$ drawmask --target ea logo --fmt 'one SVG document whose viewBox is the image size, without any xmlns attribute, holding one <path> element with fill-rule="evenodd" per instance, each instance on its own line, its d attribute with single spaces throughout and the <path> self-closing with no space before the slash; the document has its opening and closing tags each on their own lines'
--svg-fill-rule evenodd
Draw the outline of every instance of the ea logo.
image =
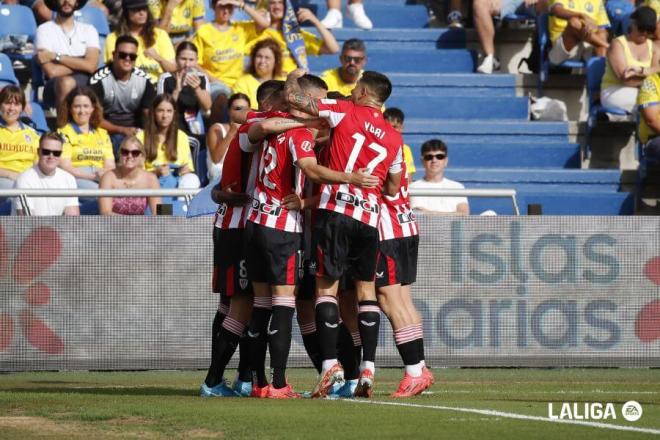
<svg viewBox="0 0 660 440">
<path fill-rule="evenodd" d="M 622 412 L 622 416 L 628 421 L 632 422 L 636 421 L 640 419 L 643 413 L 642 406 L 638 402 L 634 401 L 629 401 L 624 403 L 621 410 Z"/>
</svg>

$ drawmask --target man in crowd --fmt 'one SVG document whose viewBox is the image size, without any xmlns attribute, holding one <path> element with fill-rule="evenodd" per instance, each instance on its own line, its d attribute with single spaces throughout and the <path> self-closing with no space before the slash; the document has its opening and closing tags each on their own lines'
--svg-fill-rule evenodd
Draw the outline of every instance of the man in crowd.
<svg viewBox="0 0 660 440">
<path fill-rule="evenodd" d="M 448 163 L 448 148 L 445 143 L 437 139 L 432 139 L 423 143 L 421 149 L 421 154 L 425 171 L 423 179 L 414 182 L 410 184 L 410 188 L 423 189 L 463 189 L 464 185 L 443 176 Z M 413 209 L 432 214 L 453 215 L 469 215 L 469 207 L 467 198 L 463 197 L 431 197 L 415 196 L 411 198 L 411 206 Z"/>
<path fill-rule="evenodd" d="M 20 189 L 77 189 L 76 180 L 71 174 L 59 168 L 60 160 L 63 148 L 63 141 L 59 134 L 52 132 L 42 135 L 39 142 L 38 159 L 36 164 L 18 176 L 15 183 L 15 188 Z M 28 213 L 19 200 L 15 200 L 15 212 L 19 215 L 56 216 L 65 215 L 79 215 L 79 206 L 77 197 L 26 197 Z"/>
<path fill-rule="evenodd" d="M 98 67 L 100 52 L 100 44 L 98 32 L 93 26 L 74 20 L 74 12 L 86 5 L 86 0 L 47 0 L 46 5 L 57 14 L 54 20 L 43 23 L 38 27 L 36 35 L 36 58 L 44 73 L 47 80 L 44 91 L 44 103 L 58 106 L 71 90 L 77 86 L 86 85 L 91 75 Z"/>
<path fill-rule="evenodd" d="M 115 157 L 118 157 L 119 146 L 125 137 L 135 135 L 141 127 L 156 94 L 147 74 L 134 66 L 137 58 L 138 42 L 133 36 L 123 35 L 117 38 L 112 63 L 103 67 L 95 72 L 90 81 L 90 85 L 101 100 L 104 112 L 104 118 L 100 126 L 108 131 L 112 140 Z"/>
<path fill-rule="evenodd" d="M 343 45 L 339 58 L 341 65 L 337 68 L 325 70 L 320 77 L 326 82 L 329 91 L 335 91 L 340 93 L 345 96 L 350 96 L 352 90 L 356 85 L 358 80 L 362 74 L 363 70 L 367 63 L 367 58 L 366 47 L 363 41 L 357 38 L 353 38 L 346 41 Z"/>
</svg>

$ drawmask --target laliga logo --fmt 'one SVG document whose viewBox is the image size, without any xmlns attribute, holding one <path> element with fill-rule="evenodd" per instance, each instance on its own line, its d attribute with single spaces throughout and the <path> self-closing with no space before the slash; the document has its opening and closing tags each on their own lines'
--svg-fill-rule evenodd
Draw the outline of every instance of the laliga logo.
<svg viewBox="0 0 660 440">
<path fill-rule="evenodd" d="M 49 354 L 62 354 L 64 350 L 64 342 L 47 324 L 34 314 L 35 307 L 47 305 L 50 300 L 50 288 L 45 284 L 35 280 L 58 260 L 63 246 L 55 229 L 43 227 L 35 229 L 22 243 L 10 266 L 8 245 L 3 230 L 0 228 L 0 292 L 11 295 L 21 296 L 26 304 L 22 305 L 20 300 L 12 300 L 9 304 L 21 304 L 21 309 L 16 316 L 6 312 L 0 314 L 0 353 L 8 350 L 14 338 L 15 326 L 14 319 L 18 320 L 17 326 L 30 344 L 40 351 Z"/>
<path fill-rule="evenodd" d="M 574 402 L 570 403 L 566 402 L 562 403 L 559 414 L 554 413 L 553 403 L 551 401 L 548 405 L 548 418 L 555 420 L 604 420 L 609 419 L 616 420 L 617 416 L 614 403 L 601 403 L 597 402 L 591 403 L 587 402 L 581 403 Z M 628 401 L 621 406 L 621 414 L 624 419 L 631 422 L 639 420 L 643 413 L 642 407 L 637 401 Z"/>
</svg>

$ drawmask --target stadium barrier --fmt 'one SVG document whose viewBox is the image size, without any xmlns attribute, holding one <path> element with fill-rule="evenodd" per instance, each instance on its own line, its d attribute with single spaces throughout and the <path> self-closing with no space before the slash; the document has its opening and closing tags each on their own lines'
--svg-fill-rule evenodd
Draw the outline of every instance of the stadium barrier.
<svg viewBox="0 0 660 440">
<path fill-rule="evenodd" d="M 660 367 L 660 220 L 656 217 L 483 217 L 455 218 L 419 215 L 421 234 L 417 283 L 413 285 L 413 297 L 423 317 L 427 360 L 431 366 L 536 366 Z M 210 291 L 212 257 L 211 218 L 153 217 L 4 217 L 0 218 L 0 371 L 90 369 L 94 370 L 207 368 L 210 355 L 210 330 L 218 299 Z M 400 366 L 390 327 L 384 318 L 381 328 L 378 361 L 381 366 Z M 310 367 L 296 326 L 289 365 Z"/>
</svg>

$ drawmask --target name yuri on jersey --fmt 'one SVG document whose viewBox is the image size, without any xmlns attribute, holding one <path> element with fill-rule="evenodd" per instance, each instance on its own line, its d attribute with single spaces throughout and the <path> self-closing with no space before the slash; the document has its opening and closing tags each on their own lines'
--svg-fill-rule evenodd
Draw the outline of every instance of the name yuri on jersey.
<svg viewBox="0 0 660 440">
<path fill-rule="evenodd" d="M 384 139 L 385 133 L 385 131 L 379 128 L 375 127 L 370 123 L 365 121 L 364 124 L 365 131 L 371 133 L 376 137 L 381 140 Z"/>
</svg>

